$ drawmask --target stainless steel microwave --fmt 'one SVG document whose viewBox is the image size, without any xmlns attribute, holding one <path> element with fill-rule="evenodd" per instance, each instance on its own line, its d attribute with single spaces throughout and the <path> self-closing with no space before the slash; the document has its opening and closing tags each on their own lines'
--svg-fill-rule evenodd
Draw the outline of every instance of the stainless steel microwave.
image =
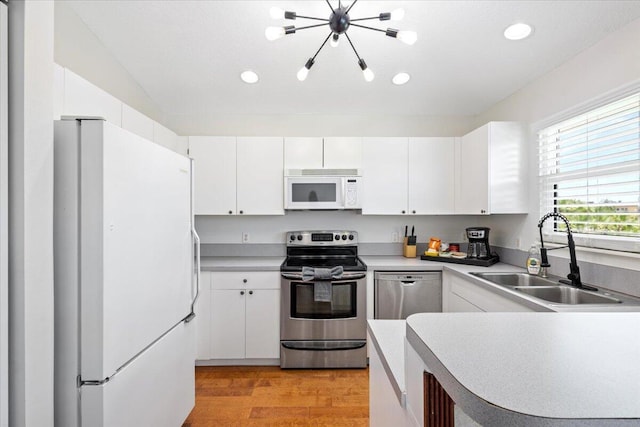
<svg viewBox="0 0 640 427">
<path fill-rule="evenodd" d="M 284 208 L 288 210 L 329 210 L 362 209 L 362 178 L 360 170 L 356 169 L 287 169 L 285 173 L 285 204 Z"/>
</svg>

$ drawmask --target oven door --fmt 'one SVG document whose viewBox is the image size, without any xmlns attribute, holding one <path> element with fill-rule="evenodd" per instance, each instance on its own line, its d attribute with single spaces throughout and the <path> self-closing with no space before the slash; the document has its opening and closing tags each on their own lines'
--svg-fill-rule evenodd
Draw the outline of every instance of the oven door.
<svg viewBox="0 0 640 427">
<path fill-rule="evenodd" d="M 282 273 L 281 306 L 281 340 L 300 340 L 304 341 L 323 340 L 366 340 L 366 274 L 362 272 L 353 273 L 349 272 L 340 279 L 331 282 L 332 293 L 331 302 L 319 302 L 314 300 L 314 281 L 302 281 L 300 273 Z"/>
</svg>

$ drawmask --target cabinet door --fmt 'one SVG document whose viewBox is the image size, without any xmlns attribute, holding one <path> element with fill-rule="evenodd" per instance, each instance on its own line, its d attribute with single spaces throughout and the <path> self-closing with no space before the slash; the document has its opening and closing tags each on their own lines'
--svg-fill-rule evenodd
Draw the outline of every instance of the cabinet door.
<svg viewBox="0 0 640 427">
<path fill-rule="evenodd" d="M 246 298 L 246 358 L 252 359 L 257 358 L 280 358 L 280 290 L 270 289 L 256 289 L 247 291 Z"/>
<path fill-rule="evenodd" d="M 326 137 L 324 140 L 324 157 L 323 162 L 324 168 L 335 169 L 358 169 L 362 168 L 362 138 L 358 137 Z"/>
<path fill-rule="evenodd" d="M 283 151 L 283 137 L 237 137 L 237 204 L 238 214 L 251 215 L 284 215 Z"/>
<path fill-rule="evenodd" d="M 203 360 L 211 359 L 211 281 L 211 273 L 201 272 L 200 293 L 195 305 L 194 310 L 196 315 L 195 319 L 197 347 L 196 352 L 196 359 Z"/>
<path fill-rule="evenodd" d="M 488 125 L 485 125 L 460 138 L 459 149 L 459 166 L 456 172 L 459 184 L 456 199 L 456 213 L 461 214 L 489 214 L 489 172 L 488 167 L 489 163 L 488 156 L 489 156 Z M 494 167 L 504 167 L 508 165 L 497 165 Z"/>
<path fill-rule="evenodd" d="M 284 138 L 284 169 L 302 169 L 306 168 L 315 169 L 319 169 L 323 167 L 323 140 L 319 137 L 294 137 L 294 138 Z"/>
<path fill-rule="evenodd" d="M 236 137 L 220 137 L 190 136 L 189 141 L 189 156 L 194 159 L 194 202 L 196 215 L 227 215 L 236 213 Z"/>
<path fill-rule="evenodd" d="M 455 209 L 454 185 L 455 181 L 455 138 L 438 137 L 430 138 L 410 138 L 408 149 L 408 169 L 409 173 L 408 194 L 408 208 L 410 214 L 453 214 Z"/>
<path fill-rule="evenodd" d="M 245 357 L 245 297 L 246 291 L 242 290 L 211 290 L 211 359 L 241 359 Z"/>
<path fill-rule="evenodd" d="M 399 215 L 407 213 L 408 183 L 408 138 L 363 138 L 363 161 L 364 189 L 362 214 Z"/>
</svg>

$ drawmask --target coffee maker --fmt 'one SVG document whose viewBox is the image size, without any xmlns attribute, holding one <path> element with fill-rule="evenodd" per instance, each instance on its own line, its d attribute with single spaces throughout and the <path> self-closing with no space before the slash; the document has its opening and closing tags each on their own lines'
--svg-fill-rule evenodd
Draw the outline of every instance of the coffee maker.
<svg viewBox="0 0 640 427">
<path fill-rule="evenodd" d="M 489 234 L 490 228 L 484 227 L 470 227 L 465 229 L 468 241 L 467 258 L 476 259 L 489 259 L 493 257 L 489 243 Z"/>
</svg>

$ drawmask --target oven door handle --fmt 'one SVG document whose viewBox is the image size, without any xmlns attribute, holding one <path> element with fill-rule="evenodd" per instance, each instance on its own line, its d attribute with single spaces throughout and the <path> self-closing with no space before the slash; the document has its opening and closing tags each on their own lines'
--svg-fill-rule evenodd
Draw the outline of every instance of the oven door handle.
<svg viewBox="0 0 640 427">
<path fill-rule="evenodd" d="M 338 282 L 350 280 L 356 280 L 361 279 L 366 277 L 366 273 L 361 272 L 355 273 L 343 273 L 341 277 L 336 279 L 332 279 L 331 282 Z M 302 273 L 292 272 L 281 272 L 282 277 L 286 279 L 293 280 L 302 281 L 303 277 Z"/>
<path fill-rule="evenodd" d="M 327 341 L 321 341 L 318 340 L 314 341 L 281 341 L 282 347 L 292 350 L 315 351 L 332 351 L 353 350 L 363 348 L 366 344 L 366 340 Z"/>
</svg>

